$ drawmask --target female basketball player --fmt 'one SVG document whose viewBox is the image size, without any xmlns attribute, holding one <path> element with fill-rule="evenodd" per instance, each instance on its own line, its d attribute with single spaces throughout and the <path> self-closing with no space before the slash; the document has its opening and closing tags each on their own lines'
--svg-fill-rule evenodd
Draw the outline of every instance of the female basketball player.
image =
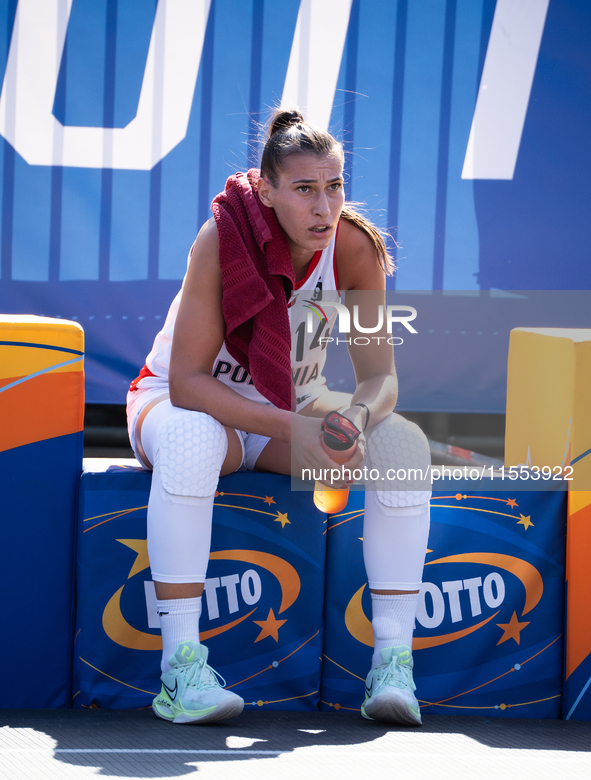
<svg viewBox="0 0 591 780">
<path fill-rule="evenodd" d="M 389 467 L 428 467 L 429 447 L 420 429 L 392 413 L 398 396 L 392 349 L 386 338 L 356 339 L 363 314 L 353 319 L 349 352 L 357 379 L 354 395 L 329 392 L 322 377 L 326 340 L 335 322 L 341 292 L 351 310 L 362 290 L 370 328 L 375 324 L 377 306 L 384 303 L 385 277 L 392 265 L 378 229 L 344 203 L 342 146 L 332 136 L 305 123 L 298 111 L 277 111 L 270 127 L 259 170 L 233 176 L 212 205 L 214 216 L 202 228 L 192 248 L 186 278 L 138 379 L 133 382 L 128 399 L 129 434 L 138 459 L 154 471 L 148 511 L 148 548 L 163 638 L 162 690 L 152 705 L 157 716 L 176 723 L 202 723 L 238 715 L 244 706 L 241 697 L 222 688 L 207 661 L 207 649 L 199 643 L 199 617 L 209 555 L 214 494 L 219 476 L 244 469 L 301 475 L 301 469 L 331 469 L 336 465 L 321 445 L 322 420 L 331 410 L 338 410 L 360 430 L 357 449 L 347 465 L 351 470 L 368 463 L 384 474 Z M 411 725 L 422 723 L 413 690 L 411 640 L 429 528 L 429 494 L 419 485 L 382 482 L 367 485 L 363 539 L 365 563 L 371 592 L 375 650 L 361 713 L 367 718 Z M 321 333 L 309 334 L 304 324 L 310 301 L 315 301 L 324 314 Z M 296 397 L 289 401 L 293 375 Z"/>
</svg>

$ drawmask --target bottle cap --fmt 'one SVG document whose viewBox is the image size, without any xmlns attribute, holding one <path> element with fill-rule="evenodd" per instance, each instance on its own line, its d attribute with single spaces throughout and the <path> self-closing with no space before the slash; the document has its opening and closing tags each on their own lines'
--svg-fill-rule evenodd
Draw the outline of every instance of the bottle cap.
<svg viewBox="0 0 591 780">
<path fill-rule="evenodd" d="M 321 426 L 323 433 L 324 444 L 331 449 L 338 451 L 343 451 L 349 449 L 355 443 L 361 432 L 350 420 L 338 412 L 332 411 L 325 416 Z"/>
</svg>

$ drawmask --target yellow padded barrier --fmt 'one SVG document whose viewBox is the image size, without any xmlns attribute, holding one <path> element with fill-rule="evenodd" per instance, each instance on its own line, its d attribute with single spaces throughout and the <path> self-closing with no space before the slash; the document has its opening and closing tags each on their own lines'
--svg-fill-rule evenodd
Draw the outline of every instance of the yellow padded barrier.
<svg viewBox="0 0 591 780">
<path fill-rule="evenodd" d="M 591 404 L 589 400 L 591 385 L 591 329 L 519 328 L 511 331 L 508 366 L 507 411 L 505 446 L 505 462 L 508 467 L 522 464 L 541 467 L 548 466 L 553 469 L 573 466 L 571 489 L 591 490 Z"/>
<path fill-rule="evenodd" d="M 591 600 L 591 569 L 588 562 L 591 554 L 591 329 L 519 328 L 511 332 L 509 349 L 505 449 L 505 462 L 507 466 L 523 465 L 571 468 L 573 480 L 569 484 L 567 535 L 567 577 L 568 583 L 566 669 L 566 679 L 591 655 L 591 622 L 588 617 Z"/>
<path fill-rule="evenodd" d="M 84 411 L 84 334 L 80 325 L 75 322 L 27 315 L 0 315 L 0 420 L 0 451 L 60 436 L 78 432 L 83 429 Z"/>
</svg>

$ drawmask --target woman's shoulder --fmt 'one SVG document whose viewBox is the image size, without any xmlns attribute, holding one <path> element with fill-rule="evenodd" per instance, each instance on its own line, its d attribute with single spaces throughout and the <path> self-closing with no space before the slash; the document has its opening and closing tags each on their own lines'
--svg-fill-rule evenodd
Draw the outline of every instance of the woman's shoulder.
<svg viewBox="0 0 591 780">
<path fill-rule="evenodd" d="M 344 251 L 349 247 L 362 248 L 365 244 L 373 246 L 371 240 L 365 231 L 345 216 L 341 216 L 339 223 L 337 238 L 337 248 L 341 244 Z"/>
<path fill-rule="evenodd" d="M 215 259 L 216 263 L 219 262 L 219 240 L 217 228 L 214 218 L 212 217 L 203 224 L 190 250 L 190 264 L 197 264 L 203 261 L 211 261 Z"/>
<path fill-rule="evenodd" d="M 219 264 L 219 244 L 218 233 L 215 221 L 211 217 L 201 228 L 192 246 L 190 253 L 188 269 L 184 285 L 199 285 L 205 276 L 215 279 L 221 278 L 221 272 Z"/>
<path fill-rule="evenodd" d="M 202 226 L 194 243 L 194 247 L 197 242 L 211 246 L 219 246 L 218 233 L 217 226 L 214 218 L 210 217 Z"/>
<path fill-rule="evenodd" d="M 341 217 L 339 225 L 335 248 L 336 262 L 340 289 L 343 291 L 355 289 L 382 289 L 385 283 L 385 275 L 379 261 L 378 254 L 375 244 L 367 232 L 345 217 Z"/>
</svg>

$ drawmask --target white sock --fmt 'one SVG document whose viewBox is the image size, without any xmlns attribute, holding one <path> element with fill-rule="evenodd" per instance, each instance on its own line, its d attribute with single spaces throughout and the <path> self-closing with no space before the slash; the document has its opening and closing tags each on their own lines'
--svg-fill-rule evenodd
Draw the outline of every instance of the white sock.
<svg viewBox="0 0 591 780">
<path fill-rule="evenodd" d="M 199 620 L 202 604 L 202 596 L 194 598 L 160 600 L 156 600 L 157 610 L 160 621 L 163 645 L 163 652 L 161 666 L 162 673 L 169 671 L 171 667 L 168 662 L 169 658 L 175 653 L 180 643 L 188 641 L 199 642 Z"/>
<path fill-rule="evenodd" d="M 419 593 L 409 593 L 393 595 L 371 593 L 372 609 L 372 624 L 374 635 L 374 654 L 372 660 L 372 668 L 382 663 L 380 653 L 381 649 L 396 647 L 402 645 L 412 647 L 412 638 Z"/>
</svg>

